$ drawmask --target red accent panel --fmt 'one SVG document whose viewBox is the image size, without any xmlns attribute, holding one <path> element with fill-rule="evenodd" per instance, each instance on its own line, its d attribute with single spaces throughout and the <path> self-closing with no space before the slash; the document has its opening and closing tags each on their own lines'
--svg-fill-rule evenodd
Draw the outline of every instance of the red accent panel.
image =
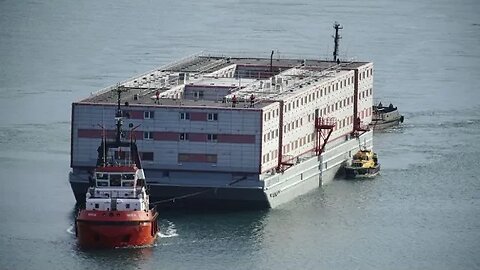
<svg viewBox="0 0 480 270">
<path fill-rule="evenodd" d="M 208 163 L 216 163 L 217 161 L 217 155 L 211 154 L 207 154 L 189 153 L 180 153 L 178 158 L 178 162 L 189 162 Z"/>
<path fill-rule="evenodd" d="M 218 143 L 238 143 L 255 144 L 255 135 L 245 135 L 223 134 L 218 134 Z M 153 139 L 160 141 L 179 141 L 179 133 L 175 132 L 153 132 Z M 102 138 L 102 130 L 96 129 L 78 129 L 78 138 Z M 207 141 L 207 134 L 201 133 L 189 133 L 189 141 L 199 142 L 203 142 Z M 115 139 L 115 130 L 107 130 L 106 133 L 108 139 Z M 143 140 L 143 131 L 134 131 L 135 138 L 138 140 Z M 130 135 L 128 131 L 126 132 L 128 140 Z"/>
<path fill-rule="evenodd" d="M 190 112 L 190 120 L 193 121 L 207 121 L 207 113 L 199 112 Z"/>
<path fill-rule="evenodd" d="M 167 108 L 172 108 L 177 109 L 181 108 L 184 110 L 196 109 L 200 109 L 205 110 L 205 106 L 183 106 L 179 107 L 178 105 L 161 105 L 153 104 L 155 105 L 144 104 L 138 105 L 132 104 L 129 106 L 134 107 L 141 107 L 145 109 Z M 109 106 L 109 104 L 99 103 L 95 103 L 87 102 L 81 101 L 83 102 L 74 103 L 77 104 L 82 105 L 87 107 L 90 106 L 100 106 L 102 107 Z M 245 111 L 245 109 L 243 108 L 220 107 L 219 107 L 214 108 L 219 111 Z M 262 108 L 249 108 L 248 111 L 257 112 L 262 112 Z"/>
<path fill-rule="evenodd" d="M 179 139 L 179 133 L 173 132 L 154 132 L 153 135 L 154 140 L 171 141 L 178 141 Z"/>
<path fill-rule="evenodd" d="M 104 131 L 97 129 L 78 129 L 78 138 L 102 138 L 102 132 Z M 107 139 L 115 139 L 115 130 L 105 130 Z M 143 138 L 143 132 L 141 131 L 134 131 L 136 140 L 142 140 Z M 130 138 L 130 133 L 129 131 L 125 131 L 128 139 Z"/>
<path fill-rule="evenodd" d="M 190 162 L 207 162 L 207 156 L 204 154 L 190 154 L 189 161 Z"/>
<path fill-rule="evenodd" d="M 128 112 L 130 115 L 130 119 L 144 119 L 144 111 L 140 111 L 137 110 L 133 111 L 128 111 Z"/>
<path fill-rule="evenodd" d="M 193 133 L 189 134 L 189 139 L 190 141 L 201 142 L 206 142 L 207 140 L 207 136 L 206 134 L 196 133 Z"/>
<path fill-rule="evenodd" d="M 97 129 L 78 129 L 78 137 L 81 138 L 102 138 L 102 132 L 104 131 Z M 115 138 L 115 131 L 113 130 L 106 130 L 106 137 L 111 139 L 114 138 Z"/>
<path fill-rule="evenodd" d="M 255 135 L 244 135 L 224 134 L 219 134 L 218 137 L 218 142 L 225 143 L 245 143 L 254 144 L 255 142 Z"/>
<path fill-rule="evenodd" d="M 131 135 L 133 135 L 133 139 L 139 140 L 143 140 L 143 132 L 141 131 L 133 131 L 133 134 L 129 134 L 131 133 L 129 132 L 126 133 L 130 136 Z M 129 138 L 130 140 L 130 137 Z"/>
<path fill-rule="evenodd" d="M 83 129 L 79 129 L 78 132 L 78 137 L 83 138 L 100 138 L 101 136 L 101 130 Z"/>
</svg>

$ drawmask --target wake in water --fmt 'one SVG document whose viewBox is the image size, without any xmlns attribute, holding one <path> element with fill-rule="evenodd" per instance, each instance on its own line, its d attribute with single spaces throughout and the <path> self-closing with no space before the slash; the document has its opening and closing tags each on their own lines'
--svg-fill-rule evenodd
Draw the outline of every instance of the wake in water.
<svg viewBox="0 0 480 270">
<path fill-rule="evenodd" d="M 157 234 L 159 237 L 163 238 L 167 238 L 174 237 L 178 236 L 175 226 L 173 222 L 167 220 L 167 227 L 163 230 L 162 231 L 162 227 Z M 164 231 L 164 233 L 161 232 Z"/>
<path fill-rule="evenodd" d="M 66 232 L 70 234 L 75 235 L 75 229 L 74 225 L 71 225 L 71 226 L 67 228 Z"/>
</svg>

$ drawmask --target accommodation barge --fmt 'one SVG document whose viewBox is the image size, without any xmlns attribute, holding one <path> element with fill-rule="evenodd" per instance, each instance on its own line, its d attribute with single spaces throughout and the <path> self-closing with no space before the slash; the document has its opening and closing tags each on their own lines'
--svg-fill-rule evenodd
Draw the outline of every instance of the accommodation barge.
<svg viewBox="0 0 480 270">
<path fill-rule="evenodd" d="M 372 131 L 367 128 L 372 119 L 373 75 L 373 63 L 367 62 L 274 57 L 273 52 L 270 57 L 241 57 L 218 55 L 195 55 L 153 70 L 94 93 L 90 96 L 72 104 L 71 125 L 71 171 L 69 180 L 77 202 L 84 202 L 91 175 L 96 165 L 98 145 L 104 135 L 113 138 L 116 127 L 109 121 L 116 113 L 117 90 L 121 91 L 121 109 L 128 129 L 121 136 L 135 137 L 150 193 L 150 202 L 171 199 L 170 204 L 183 206 L 204 204 L 273 208 L 331 181 L 343 165 L 359 150 L 359 146 L 372 147 Z M 120 157 L 128 158 L 129 149 L 117 152 Z"/>
</svg>

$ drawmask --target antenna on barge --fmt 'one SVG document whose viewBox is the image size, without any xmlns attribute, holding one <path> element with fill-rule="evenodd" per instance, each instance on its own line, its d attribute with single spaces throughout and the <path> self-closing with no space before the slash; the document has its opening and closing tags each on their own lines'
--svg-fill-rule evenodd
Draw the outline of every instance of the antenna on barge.
<svg viewBox="0 0 480 270">
<path fill-rule="evenodd" d="M 274 50 L 271 51 L 270 62 L 270 75 L 273 76 L 273 60 Z"/>
<path fill-rule="evenodd" d="M 342 38 L 339 34 L 339 30 L 344 28 L 337 22 L 335 22 L 333 27 L 335 30 L 335 35 L 331 37 L 335 38 L 334 39 L 334 45 L 333 60 L 335 61 L 339 60 L 337 59 L 339 52 L 338 48 L 339 44 L 339 40 Z"/>
</svg>

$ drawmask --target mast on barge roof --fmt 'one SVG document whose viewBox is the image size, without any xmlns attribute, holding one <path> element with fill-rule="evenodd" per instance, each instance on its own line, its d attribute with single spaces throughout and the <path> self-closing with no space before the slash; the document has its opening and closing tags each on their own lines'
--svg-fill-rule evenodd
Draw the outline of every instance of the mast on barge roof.
<svg viewBox="0 0 480 270">
<path fill-rule="evenodd" d="M 338 60 L 338 56 L 339 52 L 338 48 L 339 46 L 339 41 L 342 37 L 339 34 L 339 30 L 344 28 L 337 22 L 335 22 L 333 27 L 335 30 L 335 35 L 331 37 L 335 38 L 334 39 L 334 45 L 333 60 L 336 61 Z"/>
</svg>

